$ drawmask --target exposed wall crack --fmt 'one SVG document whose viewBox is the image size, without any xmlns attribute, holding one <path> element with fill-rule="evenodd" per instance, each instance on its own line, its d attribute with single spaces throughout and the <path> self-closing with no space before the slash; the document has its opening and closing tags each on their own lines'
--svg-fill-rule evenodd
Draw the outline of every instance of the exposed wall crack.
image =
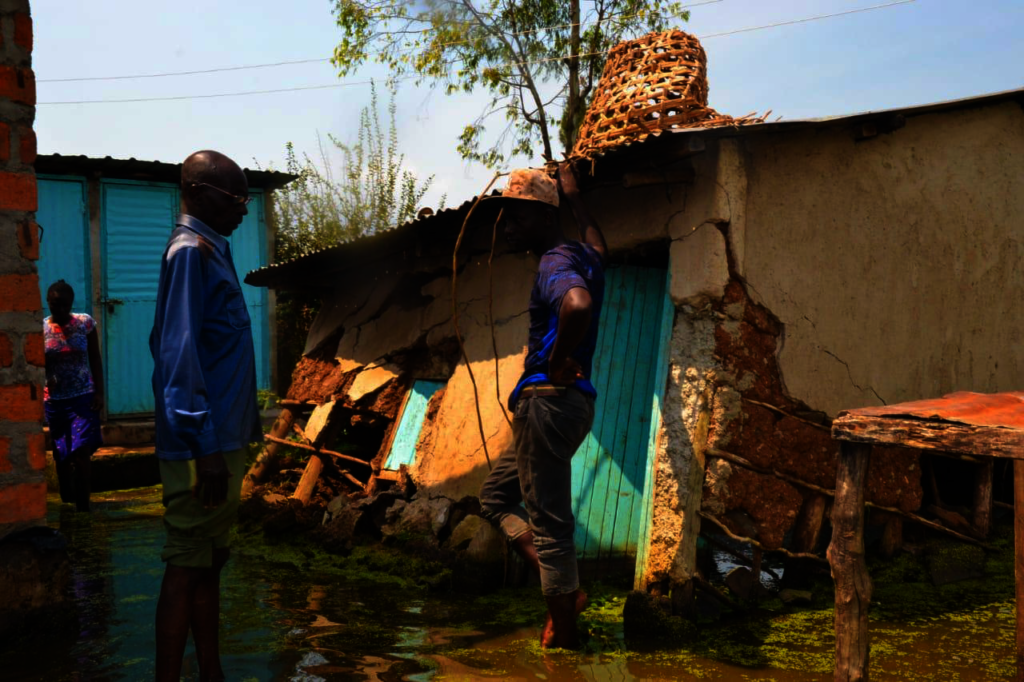
<svg viewBox="0 0 1024 682">
<path fill-rule="evenodd" d="M 822 348 L 821 351 L 833 358 L 840 363 L 846 368 L 849 379 L 852 385 L 859 390 L 864 391 L 869 391 L 884 405 L 888 404 L 886 400 L 881 397 L 873 387 L 869 386 L 861 386 L 854 381 L 851 370 L 847 362 L 838 357 L 837 355 L 826 349 Z"/>
</svg>

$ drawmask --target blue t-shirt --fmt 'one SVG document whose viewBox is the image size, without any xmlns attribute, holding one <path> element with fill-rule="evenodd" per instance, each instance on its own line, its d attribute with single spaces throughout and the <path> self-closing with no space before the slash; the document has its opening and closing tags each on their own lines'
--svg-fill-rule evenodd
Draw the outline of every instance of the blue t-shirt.
<svg viewBox="0 0 1024 682">
<path fill-rule="evenodd" d="M 549 382 L 549 359 L 557 333 L 560 309 L 563 296 L 572 288 L 580 287 L 588 290 L 592 300 L 592 316 L 589 330 L 581 343 L 570 355 L 581 367 L 586 378 L 575 382 L 577 389 L 596 398 L 596 391 L 590 380 L 605 286 L 603 259 L 591 245 L 573 241 L 558 246 L 543 255 L 531 295 L 529 306 L 530 323 L 528 349 L 524 372 L 509 399 L 509 408 L 514 409 L 522 387 L 532 384 Z"/>
</svg>

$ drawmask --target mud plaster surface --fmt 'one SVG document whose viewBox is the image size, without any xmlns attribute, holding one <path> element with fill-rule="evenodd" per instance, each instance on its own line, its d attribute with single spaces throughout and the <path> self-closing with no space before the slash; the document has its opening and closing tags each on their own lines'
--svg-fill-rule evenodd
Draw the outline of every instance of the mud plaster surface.
<svg viewBox="0 0 1024 682">
<path fill-rule="evenodd" d="M 710 439 L 716 448 L 741 456 L 760 467 L 771 468 L 831 490 L 835 485 L 838 447 L 828 431 L 749 402 L 753 400 L 775 406 L 790 414 L 808 411 L 808 407 L 792 399 L 786 392 L 777 360 L 777 350 L 783 327 L 767 310 L 749 300 L 740 283 L 732 281 L 721 304 L 726 316 L 715 328 L 715 353 L 733 379 L 741 399 L 739 413 L 726 420 L 714 419 Z M 808 492 L 777 478 L 733 465 L 710 470 L 704 488 L 703 507 L 717 514 L 741 509 L 755 522 L 759 539 L 769 548 L 779 547 L 796 518 L 804 497 Z M 866 498 L 879 504 L 911 511 L 920 508 L 922 493 L 918 452 L 903 448 L 877 448 L 868 471 Z M 734 531 L 741 534 L 740 529 L 731 525 Z"/>
</svg>

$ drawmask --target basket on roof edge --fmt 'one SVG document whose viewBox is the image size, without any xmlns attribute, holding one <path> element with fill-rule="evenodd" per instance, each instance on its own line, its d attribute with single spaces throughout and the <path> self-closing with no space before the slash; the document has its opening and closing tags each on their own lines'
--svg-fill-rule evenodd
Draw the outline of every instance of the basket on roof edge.
<svg viewBox="0 0 1024 682">
<path fill-rule="evenodd" d="M 640 140 L 651 134 L 670 129 L 736 126 L 764 122 L 765 116 L 749 115 L 737 118 L 718 113 L 708 106 L 708 86 L 705 51 L 696 37 L 679 30 L 652 33 L 637 39 L 620 43 L 611 50 L 591 103 L 585 116 L 571 156 L 588 158 L 611 147 Z"/>
</svg>

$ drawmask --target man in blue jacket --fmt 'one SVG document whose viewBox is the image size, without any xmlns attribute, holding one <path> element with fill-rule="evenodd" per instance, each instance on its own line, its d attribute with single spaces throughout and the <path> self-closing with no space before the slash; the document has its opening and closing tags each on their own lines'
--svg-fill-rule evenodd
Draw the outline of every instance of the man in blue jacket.
<svg viewBox="0 0 1024 682">
<path fill-rule="evenodd" d="M 187 157 L 182 168 L 182 210 L 162 258 L 155 318 L 149 342 L 154 362 L 153 384 L 156 406 L 156 451 L 160 465 L 167 537 L 161 558 L 167 563 L 156 614 L 156 680 L 179 680 L 183 654 L 190 629 L 193 635 L 202 681 L 225 680 L 219 658 L 219 575 L 228 557 L 228 536 L 237 514 L 248 444 L 262 438 L 256 396 L 255 356 L 250 321 L 227 239 L 247 215 L 248 185 L 244 173 L 234 161 L 216 151 L 199 151 Z"/>
</svg>

